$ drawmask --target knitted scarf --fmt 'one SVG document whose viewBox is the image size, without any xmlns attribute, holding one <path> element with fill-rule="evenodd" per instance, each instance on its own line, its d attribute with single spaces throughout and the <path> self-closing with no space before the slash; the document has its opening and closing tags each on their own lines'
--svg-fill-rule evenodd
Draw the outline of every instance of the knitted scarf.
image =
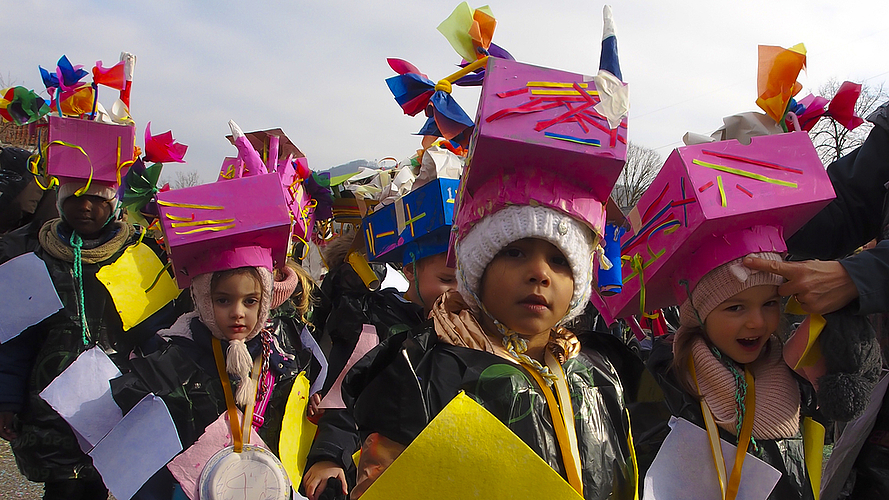
<svg viewBox="0 0 889 500">
<path fill-rule="evenodd" d="M 454 291 L 448 291 L 441 295 L 436 301 L 430 313 L 438 340 L 444 343 L 488 352 L 512 361 L 516 361 L 502 346 L 499 342 L 492 342 L 475 316 L 458 292 Z M 580 351 L 581 346 L 579 341 L 573 333 L 565 329 L 552 329 L 547 347 L 561 364 L 567 359 L 576 356 Z"/>
<path fill-rule="evenodd" d="M 769 352 L 755 361 L 749 367 L 755 379 L 755 412 L 752 434 L 755 439 L 781 439 L 795 436 L 799 431 L 800 401 L 799 387 L 782 357 L 781 342 L 773 336 L 769 342 Z M 738 424 L 736 394 L 738 387 L 730 370 L 714 356 L 709 347 L 700 337 L 693 341 L 692 352 L 701 393 L 711 410 L 717 425 L 735 435 Z"/>
<path fill-rule="evenodd" d="M 135 233 L 134 227 L 121 221 L 113 221 L 108 225 L 117 230 L 116 234 L 107 242 L 94 248 L 84 248 L 80 250 L 81 259 L 84 264 L 94 264 L 102 262 L 114 255 Z M 74 262 L 74 250 L 67 241 L 63 241 L 59 236 L 59 227 L 61 219 L 46 221 L 39 231 L 38 238 L 41 246 L 52 256 L 66 262 Z"/>
</svg>

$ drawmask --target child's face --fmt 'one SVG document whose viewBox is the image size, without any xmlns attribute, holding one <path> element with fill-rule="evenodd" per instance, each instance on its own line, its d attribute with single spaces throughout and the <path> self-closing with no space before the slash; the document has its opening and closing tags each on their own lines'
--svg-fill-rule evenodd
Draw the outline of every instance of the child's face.
<svg viewBox="0 0 889 500">
<path fill-rule="evenodd" d="M 408 298 L 416 304 L 425 306 L 428 310 L 441 294 L 447 291 L 457 290 L 456 273 L 455 269 L 448 267 L 446 255 L 443 253 L 423 258 L 414 265 L 408 264 L 402 269 L 409 282 Z"/>
<path fill-rule="evenodd" d="M 82 236 L 91 237 L 99 234 L 111 215 L 112 209 L 111 203 L 99 196 L 87 195 L 80 196 L 71 196 L 65 199 L 62 204 L 62 209 L 65 219 L 76 232 Z"/>
<path fill-rule="evenodd" d="M 569 262 L 558 248 L 547 241 L 535 238 L 525 238 L 509 244 L 498 253 L 487 267 L 482 278 L 480 299 L 490 314 L 499 321 L 516 332 L 528 336 L 547 333 L 567 314 L 574 291 L 574 283 Z"/>
<path fill-rule="evenodd" d="M 224 277 L 217 282 L 211 294 L 215 318 L 217 325 L 227 340 L 240 340 L 245 338 L 254 328 L 257 322 L 262 292 L 260 284 L 252 275 L 245 273 L 239 273 Z"/>
<path fill-rule="evenodd" d="M 749 288 L 733 296 L 716 307 L 705 319 L 705 329 L 707 337 L 720 351 L 742 365 L 752 362 L 758 358 L 771 335 L 777 330 L 780 317 L 780 298 L 775 285 L 762 285 Z"/>
</svg>

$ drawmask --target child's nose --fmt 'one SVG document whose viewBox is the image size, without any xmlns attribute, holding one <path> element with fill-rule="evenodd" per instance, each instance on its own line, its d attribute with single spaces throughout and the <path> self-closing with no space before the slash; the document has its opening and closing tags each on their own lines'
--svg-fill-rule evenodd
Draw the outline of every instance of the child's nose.
<svg viewBox="0 0 889 500">
<path fill-rule="evenodd" d="M 754 307 L 747 315 L 747 327 L 751 329 L 755 329 L 759 328 L 763 326 L 765 321 L 762 311 Z"/>
<path fill-rule="evenodd" d="M 548 285 L 550 281 L 550 277 L 551 269 L 545 256 L 532 255 L 528 261 L 528 278 L 531 283 L 540 283 L 544 285 Z"/>
</svg>

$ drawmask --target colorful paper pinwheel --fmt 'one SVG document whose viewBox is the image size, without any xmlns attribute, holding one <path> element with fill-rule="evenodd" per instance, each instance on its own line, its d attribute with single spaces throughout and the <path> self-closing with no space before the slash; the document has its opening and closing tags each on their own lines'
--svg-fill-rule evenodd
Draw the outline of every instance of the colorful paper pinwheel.
<svg viewBox="0 0 889 500">
<path fill-rule="evenodd" d="M 184 163 L 183 159 L 188 147 L 189 146 L 175 142 L 170 131 L 154 136 L 151 135 L 150 128 L 150 122 L 146 124 L 145 137 L 145 160 L 150 162 L 163 163 L 175 162 L 176 163 Z"/>
<path fill-rule="evenodd" d="M 0 99 L 0 115 L 6 120 L 14 123 L 17 125 L 23 125 L 35 122 L 50 112 L 50 108 L 45 101 L 41 98 L 33 91 L 24 87 L 18 86 L 4 90 Z"/>
<path fill-rule="evenodd" d="M 90 73 L 82 69 L 82 65 L 73 66 L 64 54 L 58 61 L 55 73 L 51 73 L 42 67 L 39 67 L 44 84 L 52 99 L 57 89 L 61 90 L 61 95 L 58 100 L 64 100 L 86 84 L 80 80 Z"/>
<path fill-rule="evenodd" d="M 467 66 L 456 73 L 436 83 L 429 79 L 410 63 L 400 59 L 388 58 L 389 66 L 400 75 L 386 79 L 387 85 L 405 114 L 413 116 L 424 110 L 429 119 L 418 134 L 453 139 L 475 123 L 463 110 L 450 94 L 452 89 L 451 82 L 459 79 L 474 70 L 484 66 L 486 59 L 481 59 Z"/>
</svg>

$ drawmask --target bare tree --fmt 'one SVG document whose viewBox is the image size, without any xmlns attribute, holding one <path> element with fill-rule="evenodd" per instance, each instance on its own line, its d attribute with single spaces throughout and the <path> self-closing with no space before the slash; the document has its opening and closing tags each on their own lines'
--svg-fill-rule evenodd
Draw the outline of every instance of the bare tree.
<svg viewBox="0 0 889 500">
<path fill-rule="evenodd" d="M 627 159 L 624 168 L 612 193 L 612 197 L 620 207 L 630 207 L 634 206 L 658 173 L 663 163 L 660 155 L 653 149 L 637 145 L 630 140 L 627 149 Z"/>
<path fill-rule="evenodd" d="M 200 185 L 203 183 L 197 171 L 193 169 L 189 169 L 185 170 L 181 169 L 177 169 L 173 178 L 166 178 L 161 180 L 161 184 L 170 184 L 171 189 L 178 189 Z"/>
<path fill-rule="evenodd" d="M 823 164 L 827 165 L 861 145 L 865 140 L 873 125 L 867 122 L 850 131 L 832 119 L 822 118 L 812 129 L 809 133 Z M 855 106 L 855 114 L 864 118 L 886 100 L 888 95 L 882 83 L 878 86 L 873 86 L 863 83 L 860 96 Z M 833 98 L 842 83 L 832 78 L 820 86 L 818 91 L 822 97 L 829 99 Z"/>
</svg>

